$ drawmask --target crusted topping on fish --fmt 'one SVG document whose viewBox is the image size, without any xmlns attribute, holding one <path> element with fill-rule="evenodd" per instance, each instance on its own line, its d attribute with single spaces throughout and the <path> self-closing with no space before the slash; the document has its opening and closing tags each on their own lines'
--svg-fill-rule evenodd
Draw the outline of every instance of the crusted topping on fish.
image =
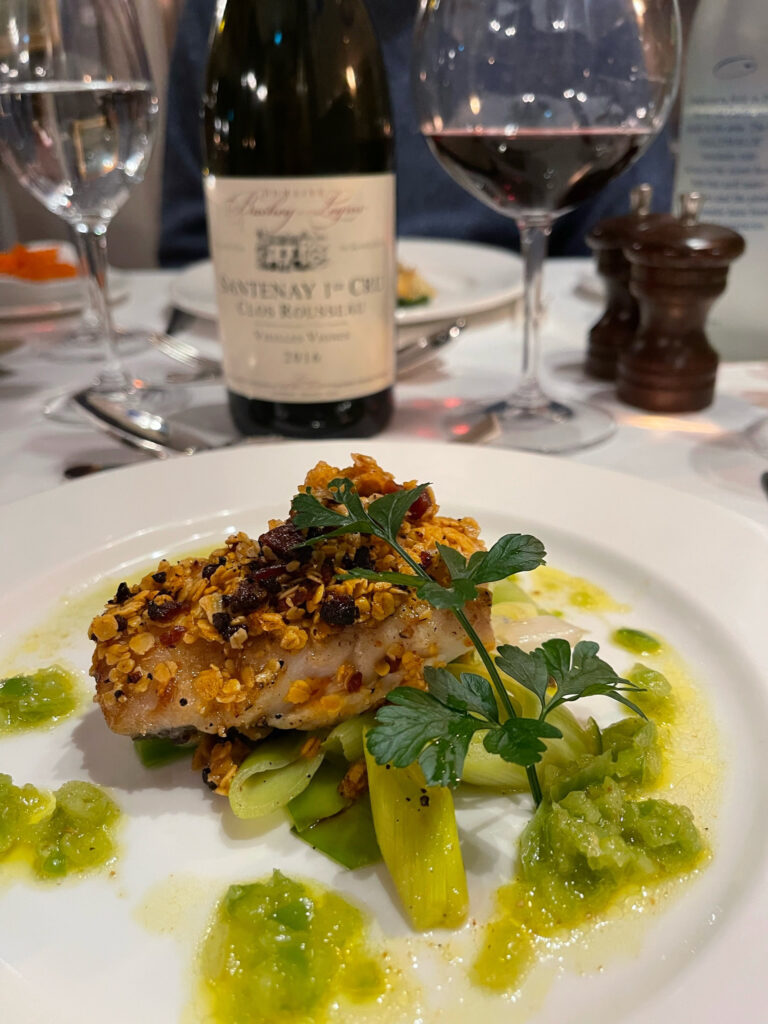
<svg viewBox="0 0 768 1024">
<path fill-rule="evenodd" d="M 154 686 L 161 702 L 170 696 L 179 665 L 173 651 L 204 642 L 212 647 L 211 665 L 198 674 L 193 684 L 200 714 L 213 705 L 251 706 L 256 693 L 276 680 L 283 660 L 275 657 L 256 669 L 243 657 L 266 637 L 285 654 L 302 651 L 308 643 L 321 645 L 352 624 L 371 629 L 396 614 L 408 613 L 416 621 L 430 618 L 433 610 L 410 588 L 358 579 L 339 580 L 338 574 L 353 567 L 406 572 L 408 568 L 383 540 L 351 534 L 305 544 L 314 531 L 299 531 L 290 520 L 269 522 L 269 529 L 254 540 L 242 532 L 229 537 L 225 545 L 205 558 L 189 558 L 173 564 L 165 560 L 133 587 L 122 582 L 104 613 L 93 620 L 89 633 L 96 644 L 92 672 L 100 683 L 100 700 L 111 693 L 112 699 L 122 703 Z M 455 520 L 441 517 L 430 490 L 413 505 L 399 535 L 402 546 L 440 581 L 445 575 L 436 550 L 437 541 L 469 555 L 480 547 L 478 525 L 471 519 Z M 338 508 L 327 485 L 338 476 L 350 477 L 364 502 L 416 483 L 399 484 L 371 458 L 356 455 L 352 467 L 342 470 L 322 462 L 308 473 L 304 487 L 329 506 Z M 398 653 L 383 652 L 375 667 L 379 676 L 401 669 L 405 650 Z M 313 698 L 312 683 L 297 679 L 287 699 L 297 704 Z M 159 644 L 164 650 L 164 658 L 147 671 L 139 662 Z M 342 686 L 361 685 L 352 670 Z"/>
</svg>

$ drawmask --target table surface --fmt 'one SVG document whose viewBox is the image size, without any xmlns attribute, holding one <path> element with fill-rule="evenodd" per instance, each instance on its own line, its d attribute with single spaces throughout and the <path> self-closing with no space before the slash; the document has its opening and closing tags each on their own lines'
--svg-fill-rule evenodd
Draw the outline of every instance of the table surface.
<svg viewBox="0 0 768 1024">
<path fill-rule="evenodd" d="M 616 402 L 609 386 L 586 379 L 581 368 L 587 331 L 600 313 L 600 304 L 579 288 L 590 268 L 589 260 L 551 260 L 545 278 L 546 316 L 543 323 L 543 379 L 555 397 L 593 399 L 611 410 L 619 426 L 611 439 L 591 448 L 564 457 L 657 481 L 713 501 L 768 527 L 768 503 L 759 483 L 768 463 L 751 449 L 743 431 L 768 414 L 768 362 L 721 364 L 715 403 L 702 413 L 669 416 L 649 415 Z M 0 324 L 0 503 L 65 484 L 63 468 L 76 463 L 129 464 L 146 459 L 87 426 L 60 424 L 42 416 L 42 408 L 55 394 L 87 385 L 98 368 L 97 362 L 63 359 L 62 331 L 72 326 L 70 321 L 52 325 Z M 458 341 L 398 383 L 396 415 L 385 437 L 443 440 L 441 414 L 454 400 L 501 397 L 513 387 L 519 356 L 521 326 L 509 309 L 472 322 Z M 169 288 L 174 271 L 140 271 L 127 274 L 130 296 L 114 309 L 118 325 L 164 329 L 169 315 Z M 224 438 L 231 429 L 224 408 L 223 390 L 216 385 L 179 390 L 179 398 L 190 401 L 186 414 Z M 127 364 L 138 361 L 143 377 L 181 369 L 158 354 L 126 357 Z M 215 351 L 215 326 L 197 320 L 190 329 L 180 334 L 207 352 Z M 24 340 L 16 349 L 2 353 L 2 338 Z"/>
</svg>

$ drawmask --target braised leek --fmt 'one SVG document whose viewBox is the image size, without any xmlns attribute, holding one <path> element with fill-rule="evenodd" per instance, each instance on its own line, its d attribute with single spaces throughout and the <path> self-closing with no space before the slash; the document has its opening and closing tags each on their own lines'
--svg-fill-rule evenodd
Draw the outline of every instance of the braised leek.
<svg viewBox="0 0 768 1024">
<path fill-rule="evenodd" d="M 427 788 L 421 769 L 416 764 L 404 769 L 378 765 L 366 747 L 366 758 L 372 814 L 379 847 L 404 907 L 415 929 L 422 931 L 439 927 L 458 928 L 466 917 L 468 902 L 466 877 L 460 848 L 452 795 L 449 789 L 441 787 Z"/>
<path fill-rule="evenodd" d="M 323 750 L 310 756 L 303 756 L 302 752 L 313 738 L 311 734 L 289 732 L 282 735 L 272 737 L 261 743 L 239 768 L 232 781 L 229 794 L 230 806 L 237 817 L 248 819 L 263 817 L 286 805 L 306 788 L 323 761 Z"/>
</svg>

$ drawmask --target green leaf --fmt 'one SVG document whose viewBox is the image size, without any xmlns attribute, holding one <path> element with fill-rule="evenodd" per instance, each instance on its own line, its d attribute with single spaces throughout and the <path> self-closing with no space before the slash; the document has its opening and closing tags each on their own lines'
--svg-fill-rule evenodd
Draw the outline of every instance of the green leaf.
<svg viewBox="0 0 768 1024">
<path fill-rule="evenodd" d="M 495 582 L 519 572 L 532 570 L 544 563 L 546 552 L 543 543 L 533 536 L 520 534 L 508 534 L 499 539 L 487 552 L 477 552 L 472 555 L 468 564 L 471 579 L 477 584 Z"/>
<path fill-rule="evenodd" d="M 390 692 L 387 699 L 391 702 L 378 710 L 376 717 L 376 724 L 370 731 L 367 738 L 367 746 L 379 764 L 391 763 L 398 767 L 406 767 L 416 761 L 419 754 L 434 732 L 452 720 L 454 714 L 426 692 L 409 687 L 399 687 Z"/>
<path fill-rule="evenodd" d="M 543 708 L 546 702 L 549 673 L 543 652 L 540 648 L 528 654 L 516 646 L 502 645 L 497 650 L 496 665 L 504 672 L 537 696 Z"/>
<path fill-rule="evenodd" d="M 437 543 L 436 547 L 441 558 L 448 570 L 452 580 L 456 580 L 464 578 L 469 578 L 466 559 L 460 552 L 455 549 L 439 543 Z"/>
<path fill-rule="evenodd" d="M 291 507 L 293 513 L 292 520 L 293 524 L 300 529 L 316 526 L 321 527 L 335 527 L 346 518 L 343 515 L 325 506 L 310 492 L 303 492 L 296 495 L 292 500 Z"/>
<path fill-rule="evenodd" d="M 439 786 L 455 788 L 461 780 L 465 759 L 474 730 L 466 727 L 467 719 L 462 719 L 462 727 L 450 736 L 439 737 L 424 748 L 418 758 L 427 786 Z"/>
<path fill-rule="evenodd" d="M 447 669 L 428 666 L 424 668 L 424 676 L 430 694 L 447 707 L 460 712 L 471 712 L 479 715 L 492 722 L 498 722 L 498 707 L 491 686 L 485 678 L 475 673 L 461 673 L 458 679 Z"/>
<path fill-rule="evenodd" d="M 619 676 L 611 666 L 596 655 L 600 645 L 592 641 L 580 641 L 573 650 L 570 669 L 562 680 L 555 677 L 558 685 L 558 696 L 585 695 L 586 690 L 599 686 L 612 690 L 616 688 L 635 691 L 642 690 L 639 686 Z M 565 641 L 547 641 L 543 646 L 544 648 L 553 643 L 565 643 Z"/>
<path fill-rule="evenodd" d="M 408 687 L 400 687 L 388 694 L 390 703 L 379 710 L 376 717 L 377 724 L 369 732 L 367 738 L 368 749 L 378 764 L 390 763 L 403 769 L 418 760 L 429 786 L 454 786 L 458 784 L 469 743 L 475 731 L 487 728 L 487 723 L 444 705 L 428 693 Z"/>
<path fill-rule="evenodd" d="M 461 609 L 467 603 L 475 599 L 477 591 L 473 583 L 467 580 L 455 580 L 453 587 L 444 587 L 435 581 L 425 582 L 419 591 L 419 596 L 434 607 L 440 609 Z"/>
<path fill-rule="evenodd" d="M 385 539 L 396 539 L 405 516 L 411 507 L 430 485 L 425 483 L 410 490 L 403 489 L 383 496 L 370 503 L 367 510 L 367 514 L 380 528 L 385 535 Z"/>
<path fill-rule="evenodd" d="M 647 720 L 645 712 L 636 704 L 623 695 L 620 688 L 605 684 L 592 684 L 580 693 L 579 698 L 569 698 L 562 703 L 570 702 L 574 699 L 578 699 L 582 697 L 597 695 L 603 695 L 608 697 L 627 707 L 640 717 Z"/>
<path fill-rule="evenodd" d="M 639 707 L 623 695 L 622 691 L 642 692 L 641 686 L 619 676 L 611 666 L 596 655 L 600 645 L 592 641 L 580 641 L 572 651 L 568 643 L 560 638 L 547 641 L 534 654 L 541 654 L 549 674 L 556 684 L 556 692 L 546 709 L 547 713 L 562 704 L 590 696 L 604 695 L 620 703 L 642 717 L 647 717 Z"/>
<path fill-rule="evenodd" d="M 422 578 L 412 574 L 371 570 L 357 568 L 353 568 L 337 577 L 342 580 L 353 578 L 367 579 L 373 581 L 385 581 L 397 586 L 405 586 L 419 588 L 425 586 L 427 581 Z"/>
<path fill-rule="evenodd" d="M 346 507 L 350 517 L 357 521 L 363 522 L 367 520 L 366 510 L 353 482 L 347 477 L 333 479 L 328 485 L 328 490 L 336 493 L 338 502 Z"/>
<path fill-rule="evenodd" d="M 547 747 L 543 740 L 561 738 L 562 734 L 559 729 L 546 721 L 524 718 L 507 719 L 499 728 L 489 731 L 483 739 L 484 746 L 488 752 L 497 754 L 507 761 L 527 768 L 539 762 Z"/>
<path fill-rule="evenodd" d="M 309 492 L 304 492 L 294 496 L 291 507 L 294 514 L 292 518 L 293 525 L 300 529 L 306 529 L 312 527 L 323 529 L 332 528 L 335 535 L 352 532 L 370 532 L 369 526 L 365 520 L 358 521 L 327 507 Z M 326 534 L 320 540 L 330 535 Z"/>
<path fill-rule="evenodd" d="M 559 690 L 566 684 L 571 668 L 572 651 L 568 641 L 558 638 L 554 638 L 543 643 L 540 649 L 549 674 L 554 680 Z M 598 645 L 594 644 L 596 650 Z"/>
</svg>

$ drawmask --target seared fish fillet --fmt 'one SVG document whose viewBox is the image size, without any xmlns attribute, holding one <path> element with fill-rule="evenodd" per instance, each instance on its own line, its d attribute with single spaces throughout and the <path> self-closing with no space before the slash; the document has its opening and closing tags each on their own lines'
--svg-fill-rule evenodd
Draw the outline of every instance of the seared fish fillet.
<svg viewBox="0 0 768 1024">
<path fill-rule="evenodd" d="M 156 570 L 131 587 L 123 582 L 103 613 L 92 622 L 89 633 L 96 644 L 91 672 L 96 681 L 96 697 L 109 727 L 119 734 L 138 736 L 186 730 L 225 736 L 231 728 L 254 740 L 272 728 L 311 730 L 331 725 L 382 703 L 389 691 L 400 684 L 423 686 L 423 666 L 449 661 L 468 650 L 468 641 L 450 612 L 432 609 L 409 588 L 379 582 L 337 579 L 337 574 L 352 566 L 409 571 L 388 545 L 374 538 L 352 534 L 300 547 L 307 536 L 288 521 L 273 521 L 258 541 L 238 533 L 207 557 L 160 563 Z M 445 580 L 445 570 L 436 551 L 436 542 L 459 549 L 467 556 L 482 547 L 474 520 L 441 518 L 429 490 L 413 506 L 399 536 L 403 547 L 438 580 Z M 327 484 L 338 476 L 351 477 L 364 501 L 399 488 L 393 478 L 368 457 L 354 456 L 354 465 L 341 471 L 322 462 L 309 473 L 305 483 L 319 499 L 333 503 Z M 488 594 L 484 592 L 466 611 L 484 642 L 492 643 Z"/>
</svg>

